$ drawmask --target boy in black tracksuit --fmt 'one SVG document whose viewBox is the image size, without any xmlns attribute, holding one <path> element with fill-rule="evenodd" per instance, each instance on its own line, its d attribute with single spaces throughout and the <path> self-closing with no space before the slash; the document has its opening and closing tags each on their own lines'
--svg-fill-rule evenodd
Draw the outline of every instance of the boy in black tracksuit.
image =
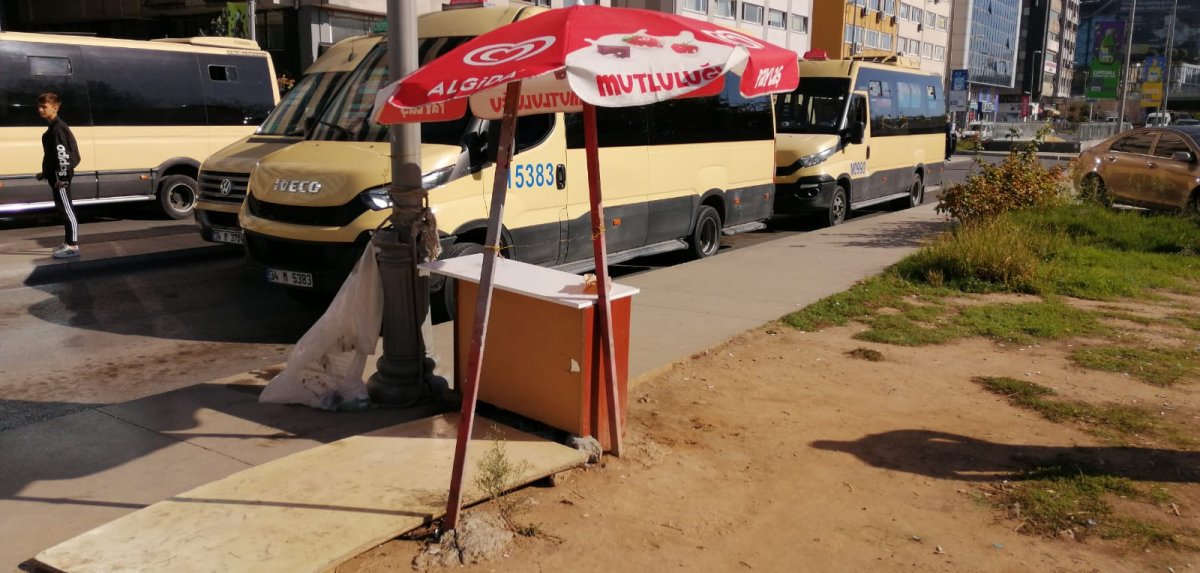
<svg viewBox="0 0 1200 573">
<path fill-rule="evenodd" d="M 65 242 L 51 253 L 54 258 L 65 258 L 78 256 L 78 223 L 72 208 L 70 198 L 70 185 L 74 170 L 81 160 L 76 140 L 68 125 L 57 116 L 62 102 L 55 93 L 43 93 L 38 98 L 38 114 L 49 123 L 48 129 L 42 136 L 43 155 L 42 170 L 37 176 L 38 180 L 46 179 L 50 185 L 57 210 L 64 221 L 65 235 Z"/>
</svg>

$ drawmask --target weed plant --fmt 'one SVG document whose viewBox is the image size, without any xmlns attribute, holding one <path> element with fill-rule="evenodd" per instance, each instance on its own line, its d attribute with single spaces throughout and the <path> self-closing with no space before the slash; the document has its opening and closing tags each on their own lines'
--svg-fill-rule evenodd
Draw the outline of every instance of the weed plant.
<svg viewBox="0 0 1200 573">
<path fill-rule="evenodd" d="M 1013 151 L 1000 163 L 993 165 L 980 158 L 975 159 L 978 170 L 963 182 L 944 190 L 939 196 L 937 211 L 948 215 L 967 227 L 992 221 L 1004 213 L 1017 209 L 1054 207 L 1065 203 L 1069 195 L 1066 185 L 1066 172 L 1059 166 L 1048 169 L 1042 166 L 1036 150 L 1048 131 L 1044 128 L 1035 139 L 1026 144 L 1014 147 Z"/>
</svg>

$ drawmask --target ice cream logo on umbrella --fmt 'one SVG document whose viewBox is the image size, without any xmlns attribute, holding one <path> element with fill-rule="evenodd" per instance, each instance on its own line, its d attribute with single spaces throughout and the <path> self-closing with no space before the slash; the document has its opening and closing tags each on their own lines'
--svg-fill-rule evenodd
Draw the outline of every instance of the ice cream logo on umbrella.
<svg viewBox="0 0 1200 573">
<path fill-rule="evenodd" d="M 548 49 L 555 44 L 556 38 L 552 36 L 542 36 L 515 43 L 494 44 L 481 47 L 471 51 L 463 57 L 464 63 L 474 66 L 493 66 L 529 58 L 538 54 Z"/>
<path fill-rule="evenodd" d="M 586 40 L 596 47 L 597 52 L 601 55 L 608 56 L 618 59 L 627 59 L 637 53 L 644 51 L 648 53 L 668 47 L 674 54 L 685 55 L 698 55 L 702 49 L 702 44 L 717 45 L 698 41 L 690 31 L 683 31 L 679 36 L 658 36 L 650 35 L 643 29 L 631 34 L 610 34 L 594 40 Z"/>
</svg>

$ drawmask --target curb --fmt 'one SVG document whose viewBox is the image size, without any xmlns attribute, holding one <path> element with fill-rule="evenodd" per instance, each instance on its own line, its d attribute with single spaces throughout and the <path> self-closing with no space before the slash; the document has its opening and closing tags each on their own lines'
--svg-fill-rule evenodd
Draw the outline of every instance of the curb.
<svg viewBox="0 0 1200 573">
<path fill-rule="evenodd" d="M 187 248 L 84 260 L 44 262 L 27 269 L 0 270 L 0 288 L 8 288 L 20 286 L 35 286 L 92 277 L 97 274 L 123 271 L 149 263 L 167 263 L 185 260 L 191 260 L 223 257 L 241 253 L 224 245 L 213 244 Z"/>
</svg>

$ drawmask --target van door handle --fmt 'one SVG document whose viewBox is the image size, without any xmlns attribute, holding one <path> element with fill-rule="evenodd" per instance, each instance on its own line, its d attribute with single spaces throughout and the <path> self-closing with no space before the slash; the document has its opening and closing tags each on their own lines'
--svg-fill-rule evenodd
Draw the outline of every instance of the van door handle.
<svg viewBox="0 0 1200 573">
<path fill-rule="evenodd" d="M 1108 160 L 1106 161 L 1113 162 L 1117 160 L 1118 159 L 1114 156 L 1109 156 L 1105 158 Z"/>
<path fill-rule="evenodd" d="M 556 187 L 559 191 L 565 189 L 566 183 L 566 169 L 565 164 L 558 164 L 556 168 L 556 172 L 555 176 L 556 182 Z"/>
<path fill-rule="evenodd" d="M 866 148 L 865 154 L 865 158 L 870 160 L 871 149 L 869 145 Z"/>
</svg>

